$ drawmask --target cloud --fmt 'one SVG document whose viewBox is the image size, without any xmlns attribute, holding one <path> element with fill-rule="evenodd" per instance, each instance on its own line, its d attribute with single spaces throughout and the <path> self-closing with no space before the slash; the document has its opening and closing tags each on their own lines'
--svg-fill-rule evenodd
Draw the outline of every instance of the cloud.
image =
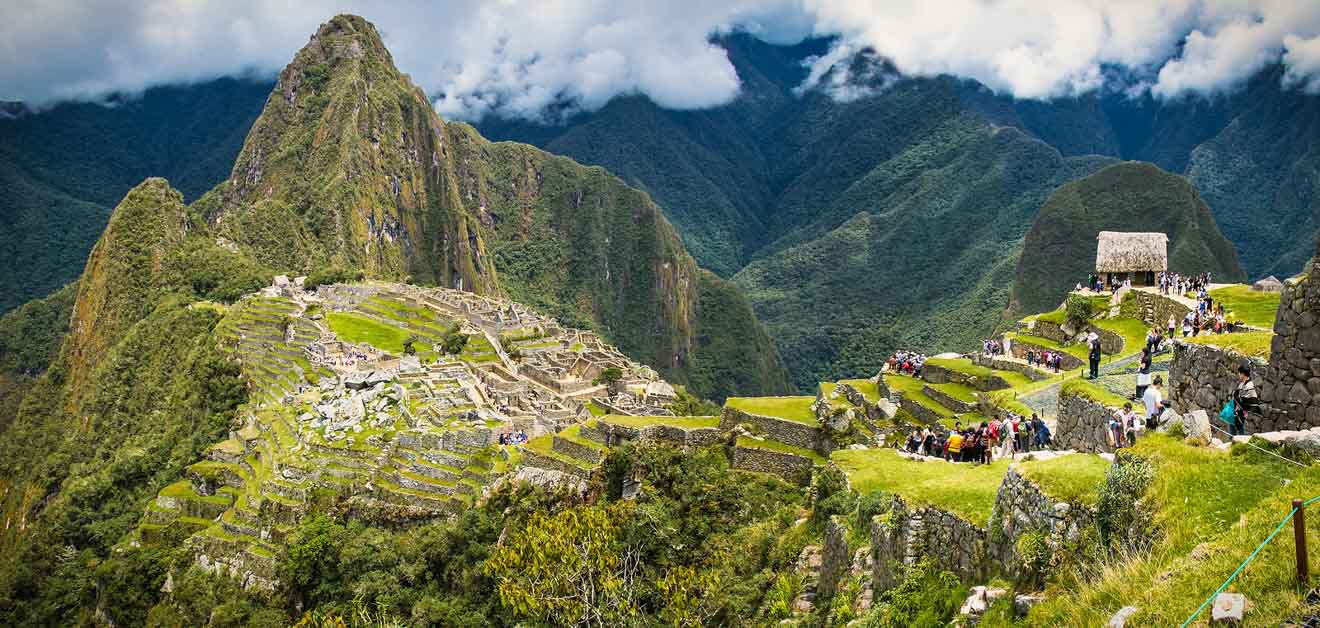
<svg viewBox="0 0 1320 628">
<path fill-rule="evenodd" d="M 685 109 L 719 106 L 738 95 L 739 81 L 726 52 L 710 43 L 711 36 L 740 29 L 775 43 L 793 43 L 810 34 L 835 37 L 836 48 L 814 60 L 803 90 L 818 89 L 844 100 L 882 89 L 895 70 L 909 76 L 948 74 L 975 79 L 996 90 L 1025 98 L 1047 98 L 1083 93 L 1115 82 L 1114 76 L 1141 76 L 1139 84 L 1118 81 L 1117 88 L 1147 90 L 1162 98 L 1231 89 L 1268 63 L 1283 62 L 1286 85 L 1320 92 L 1320 2 L 1285 0 L 890 0 L 880 3 L 846 0 L 454 0 L 383 3 L 358 0 L 11 0 L 0 4 L 0 99 L 40 104 L 250 72 L 272 73 L 284 65 L 322 22 L 340 11 L 362 14 L 378 25 L 399 66 L 430 94 L 442 115 L 471 120 L 490 114 L 537 119 L 548 114 L 596 109 L 617 95 L 643 94 L 665 107 Z M 855 64 L 858 54 L 877 55 L 887 62 Z"/>
</svg>

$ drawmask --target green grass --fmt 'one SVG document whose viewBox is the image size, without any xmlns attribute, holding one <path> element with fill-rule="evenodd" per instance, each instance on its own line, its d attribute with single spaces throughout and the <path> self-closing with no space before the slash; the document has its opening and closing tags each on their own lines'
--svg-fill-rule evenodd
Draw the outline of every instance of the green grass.
<svg viewBox="0 0 1320 628">
<path fill-rule="evenodd" d="M 1060 395 L 1080 396 L 1112 408 L 1120 408 L 1126 403 L 1131 403 L 1135 412 L 1139 415 L 1145 415 L 1144 405 L 1130 400 L 1082 378 L 1075 378 L 1062 383 L 1060 390 Z"/>
<path fill-rule="evenodd" d="M 1250 326 L 1272 331 L 1280 301 L 1280 293 L 1262 292 L 1252 291 L 1248 285 L 1235 285 L 1213 290 L 1209 293 L 1216 303 L 1223 303 L 1228 320 L 1239 320 Z"/>
<path fill-rule="evenodd" d="M 331 329 L 338 337 L 346 342 L 368 344 L 388 353 L 403 355 L 403 342 L 413 334 L 404 329 L 391 326 L 358 314 L 339 312 L 330 312 L 325 317 Z M 425 343 L 415 343 L 415 347 L 420 354 Z"/>
<path fill-rule="evenodd" d="M 933 365 L 945 368 L 949 370 L 958 372 L 982 378 L 987 378 L 994 372 L 990 368 L 974 364 L 967 358 L 929 358 L 926 363 L 928 365 Z"/>
<path fill-rule="evenodd" d="M 607 414 L 607 410 L 601 407 L 593 401 L 588 401 L 585 405 L 587 409 L 593 416 L 598 417 L 604 416 Z"/>
<path fill-rule="evenodd" d="M 1320 467 L 1299 468 L 1247 448 L 1244 455 L 1232 455 L 1215 449 L 1193 447 L 1158 433 L 1141 438 L 1131 452 L 1148 459 L 1154 466 L 1153 481 L 1145 499 L 1155 508 L 1155 523 L 1164 533 L 1152 551 L 1122 557 L 1100 566 L 1094 579 L 1079 582 L 1068 579 L 1046 591 L 1048 600 L 1032 610 L 1025 625 L 1102 626 L 1119 607 L 1131 603 L 1142 609 L 1129 625 L 1154 626 L 1179 626 L 1238 566 L 1288 513 L 1291 499 L 1320 496 Z M 1297 612 L 1303 602 L 1294 583 L 1294 553 L 1291 530 L 1285 530 L 1261 551 L 1227 590 L 1244 594 L 1253 606 L 1245 615 L 1246 625 L 1275 625 Z M 1320 542 L 1320 517 L 1307 517 L 1308 543 Z M 1210 618 L 1208 609 L 1199 616 L 1201 626 Z M 1202 547 L 1194 559 L 1189 553 L 1198 546 Z"/>
<path fill-rule="evenodd" d="M 998 460 L 990 465 L 980 465 L 914 461 L 900 457 L 893 449 L 867 449 L 863 450 L 839 450 L 832 453 L 831 460 L 847 474 L 854 490 L 863 495 L 876 491 L 882 491 L 898 495 L 911 505 L 927 505 L 951 512 L 980 527 L 986 526 L 993 510 L 995 497 L 1009 466 L 1008 460 Z"/>
<path fill-rule="evenodd" d="M 736 443 L 738 447 L 763 449 L 783 453 L 792 454 L 809 459 L 817 466 L 826 464 L 826 459 L 814 451 L 807 449 L 790 445 L 770 439 L 761 440 L 739 435 Z"/>
<path fill-rule="evenodd" d="M 1138 354 L 1144 347 L 1146 334 L 1149 328 L 1143 321 L 1133 318 L 1116 318 L 1114 319 L 1105 319 L 1093 320 L 1092 323 L 1095 327 L 1113 332 L 1122 337 L 1124 344 L 1123 350 L 1119 353 L 1119 357 Z"/>
<path fill-rule="evenodd" d="M 1184 339 L 1189 343 L 1203 345 L 1215 346 L 1245 357 L 1268 359 L 1274 334 L 1270 331 L 1251 331 L 1238 333 L 1210 335 L 1203 335 Z"/>
<path fill-rule="evenodd" d="M 1065 346 L 1055 341 L 1043 337 L 1017 334 L 1011 336 L 1014 341 L 1032 344 L 1047 350 L 1060 352 L 1068 354 L 1078 358 L 1084 361 L 1088 359 L 1088 354 L 1086 346 L 1080 343 L 1075 343 L 1071 345 Z"/>
<path fill-rule="evenodd" d="M 549 458 L 587 470 L 593 469 L 595 465 L 588 462 L 571 457 L 553 450 L 553 435 L 547 434 L 529 440 L 524 446 L 526 449 Z"/>
<path fill-rule="evenodd" d="M 1044 460 L 1034 460 L 1017 463 L 1017 467 L 1024 477 L 1036 484 L 1048 495 L 1073 504 L 1094 505 L 1097 501 L 1099 485 L 1103 483 L 1111 463 L 1100 456 L 1087 454 L 1072 454 Z"/>
<path fill-rule="evenodd" d="M 726 406 L 752 414 L 783 419 L 814 426 L 818 425 L 818 421 L 811 407 L 815 400 L 813 396 L 785 396 L 781 397 L 731 397 L 726 400 Z"/>
<path fill-rule="evenodd" d="M 963 384 L 951 382 L 943 384 L 929 384 L 931 388 L 947 394 L 955 399 L 970 403 L 977 403 L 977 390 Z"/>
<path fill-rule="evenodd" d="M 609 449 L 602 444 L 584 437 L 580 434 L 582 425 L 573 425 L 556 434 L 557 437 L 585 447 L 601 451 L 606 451 Z"/>
<path fill-rule="evenodd" d="M 714 416 L 686 416 L 682 417 L 668 416 L 639 416 L 605 415 L 600 420 L 609 423 L 624 426 L 638 428 L 660 425 L 672 426 L 682 429 L 711 428 L 719 426 L 720 417 Z"/>
</svg>

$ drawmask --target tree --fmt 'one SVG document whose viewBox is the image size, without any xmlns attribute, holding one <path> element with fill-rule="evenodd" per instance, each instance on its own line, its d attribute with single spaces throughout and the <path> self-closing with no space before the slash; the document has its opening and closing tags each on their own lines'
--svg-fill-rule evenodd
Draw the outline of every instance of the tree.
<svg viewBox="0 0 1320 628">
<path fill-rule="evenodd" d="M 611 385 L 623 379 L 623 371 L 616 367 L 610 367 L 603 370 L 599 376 L 593 381 L 593 384 L 598 385 L 602 384 Z"/>
<path fill-rule="evenodd" d="M 524 528 L 509 528 L 509 537 L 486 562 L 486 570 L 496 581 L 501 604 L 509 611 L 538 623 L 586 626 L 623 625 L 636 623 L 639 613 L 634 582 L 640 575 L 640 552 L 622 542 L 620 519 L 628 517 L 629 506 L 617 503 L 611 506 L 591 506 L 567 509 L 552 515 L 533 513 Z"/>
<path fill-rule="evenodd" d="M 415 335 L 410 335 L 403 341 L 403 352 L 407 355 L 416 355 L 415 343 L 421 340 Z"/>
<path fill-rule="evenodd" d="M 447 331 L 442 341 L 441 347 L 446 354 L 456 355 L 462 352 L 468 342 L 469 338 L 460 332 L 457 326 Z"/>
</svg>

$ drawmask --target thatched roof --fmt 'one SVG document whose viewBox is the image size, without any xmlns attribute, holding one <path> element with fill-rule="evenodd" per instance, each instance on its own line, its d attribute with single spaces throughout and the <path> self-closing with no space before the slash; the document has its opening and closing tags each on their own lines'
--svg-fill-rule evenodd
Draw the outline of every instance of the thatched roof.
<svg viewBox="0 0 1320 628">
<path fill-rule="evenodd" d="M 1168 238 L 1166 234 L 1154 232 L 1123 232 L 1101 231 L 1098 235 L 1098 244 L 1096 260 L 1096 271 L 1102 273 L 1125 273 L 1130 272 L 1167 271 L 1167 246 Z"/>
</svg>

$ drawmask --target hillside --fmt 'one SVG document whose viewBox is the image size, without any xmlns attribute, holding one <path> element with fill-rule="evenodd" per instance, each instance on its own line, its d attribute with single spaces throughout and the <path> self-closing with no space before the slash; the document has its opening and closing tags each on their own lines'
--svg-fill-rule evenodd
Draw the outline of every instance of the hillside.
<svg viewBox="0 0 1320 628">
<path fill-rule="evenodd" d="M 1010 313 L 1031 314 L 1053 309 L 1059 305 L 1059 296 L 1095 270 L 1096 236 L 1101 231 L 1154 231 L 1168 234 L 1169 270 L 1189 274 L 1210 271 L 1218 283 L 1245 280 L 1234 246 L 1220 233 L 1216 220 L 1195 188 L 1184 178 L 1147 163 L 1127 162 L 1110 166 L 1090 176 L 1062 186 L 1047 199 L 1028 232 L 1013 277 Z"/>
<path fill-rule="evenodd" d="M 0 200 L 0 313 L 51 292 L 77 278 L 112 209 L 128 191 L 149 176 L 168 178 L 190 202 L 228 175 L 235 158 L 272 85 L 268 81 L 225 79 L 189 85 L 152 88 L 137 96 L 118 96 L 105 104 L 67 103 L 11 118 L 0 116 L 0 185 L 6 192 Z"/>
</svg>

